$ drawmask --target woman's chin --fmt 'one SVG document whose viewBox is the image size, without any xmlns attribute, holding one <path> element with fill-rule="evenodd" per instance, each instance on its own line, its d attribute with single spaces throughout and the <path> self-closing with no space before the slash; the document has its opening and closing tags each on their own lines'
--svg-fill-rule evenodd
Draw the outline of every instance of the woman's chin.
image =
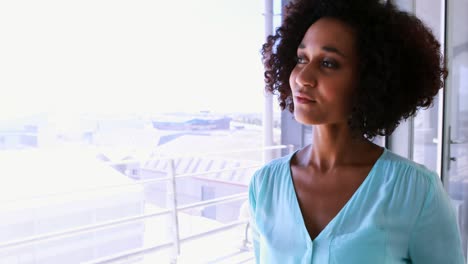
<svg viewBox="0 0 468 264">
<path fill-rule="evenodd" d="M 310 117 L 310 116 L 295 112 L 294 114 L 294 118 L 297 122 L 302 124 L 305 125 L 317 125 L 321 123 L 316 120 L 316 119 Z"/>
</svg>

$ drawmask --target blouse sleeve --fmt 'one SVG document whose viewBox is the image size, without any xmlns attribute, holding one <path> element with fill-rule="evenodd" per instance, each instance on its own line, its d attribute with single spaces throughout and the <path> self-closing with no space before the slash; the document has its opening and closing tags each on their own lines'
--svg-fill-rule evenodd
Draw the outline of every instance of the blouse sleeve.
<svg viewBox="0 0 468 264">
<path fill-rule="evenodd" d="M 460 235 L 454 209 L 447 194 L 444 189 L 439 179 L 436 175 L 430 175 L 429 180 L 426 184 L 428 185 L 426 197 L 422 208 L 416 221 L 410 237 L 409 252 L 412 263 L 417 264 L 439 264 L 443 263 L 464 264 L 464 257 L 462 249 Z"/>
<path fill-rule="evenodd" d="M 256 177 L 254 176 L 258 173 L 255 173 L 250 182 L 249 187 L 249 201 L 250 217 L 250 221 L 249 221 L 251 232 L 254 250 L 255 255 L 256 263 L 260 263 L 260 245 L 259 243 L 260 239 L 255 217 L 256 199 L 256 192 L 255 181 Z"/>
</svg>

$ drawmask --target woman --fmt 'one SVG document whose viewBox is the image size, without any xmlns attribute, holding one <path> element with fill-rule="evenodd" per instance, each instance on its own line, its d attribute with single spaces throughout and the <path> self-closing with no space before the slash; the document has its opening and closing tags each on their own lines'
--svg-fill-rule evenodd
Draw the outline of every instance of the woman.
<svg viewBox="0 0 468 264">
<path fill-rule="evenodd" d="M 438 176 L 424 167 L 373 144 L 371 140 L 378 135 L 386 136 L 391 134 L 402 120 L 414 115 L 418 109 L 430 107 L 434 97 L 442 87 L 446 72 L 440 52 L 440 45 L 427 27 L 413 15 L 397 10 L 394 5 L 376 0 L 306 0 L 290 3 L 285 20 L 274 36 L 270 36 L 262 49 L 267 90 L 279 95 L 280 106 L 291 111 L 298 122 L 313 126 L 313 144 L 300 149 L 293 154 L 273 161 L 257 171 L 251 181 L 249 192 L 255 251 L 257 263 L 348 263 L 371 264 L 382 263 L 453 264 L 464 263 L 455 214 Z"/>
</svg>

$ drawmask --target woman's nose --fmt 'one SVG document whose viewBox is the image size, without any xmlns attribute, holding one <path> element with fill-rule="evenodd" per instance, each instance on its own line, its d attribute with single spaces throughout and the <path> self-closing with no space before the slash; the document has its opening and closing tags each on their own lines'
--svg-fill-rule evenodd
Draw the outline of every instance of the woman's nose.
<svg viewBox="0 0 468 264">
<path fill-rule="evenodd" d="M 315 71 L 312 64 L 307 64 L 300 68 L 297 74 L 295 79 L 296 83 L 302 87 L 308 86 L 315 87 L 317 83 L 317 80 Z"/>
</svg>

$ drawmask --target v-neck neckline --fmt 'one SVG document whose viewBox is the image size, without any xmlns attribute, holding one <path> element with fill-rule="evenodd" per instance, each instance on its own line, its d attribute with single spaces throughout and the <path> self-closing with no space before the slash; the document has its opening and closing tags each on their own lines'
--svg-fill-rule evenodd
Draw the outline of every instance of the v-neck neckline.
<svg viewBox="0 0 468 264">
<path fill-rule="evenodd" d="M 312 239 L 307 228 L 302 211 L 300 207 L 298 198 L 296 190 L 292 176 L 292 170 L 291 163 L 293 158 L 299 150 L 296 150 L 289 158 L 288 163 L 288 178 L 292 191 L 293 200 L 294 204 L 300 218 L 301 229 L 305 234 L 308 239 L 308 242 L 312 243 L 318 240 L 327 233 L 329 233 L 331 229 L 335 223 L 341 216 L 345 210 L 349 207 L 352 202 L 366 186 L 374 174 L 376 169 L 378 165 L 386 154 L 388 149 L 384 148 L 382 153 L 373 165 L 371 169 L 363 181 L 353 194 L 349 200 L 345 204 L 323 229 L 319 233 L 314 239 Z"/>
</svg>

